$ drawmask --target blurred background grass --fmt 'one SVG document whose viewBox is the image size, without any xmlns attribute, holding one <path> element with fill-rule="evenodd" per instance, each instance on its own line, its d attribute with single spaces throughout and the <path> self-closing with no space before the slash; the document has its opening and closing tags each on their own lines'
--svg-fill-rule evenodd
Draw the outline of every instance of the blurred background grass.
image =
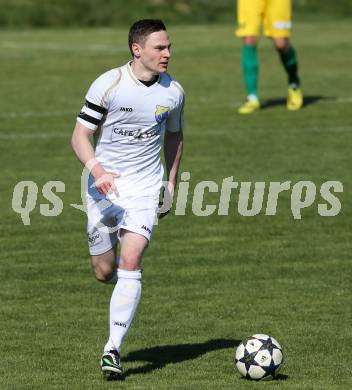
<svg viewBox="0 0 352 390">
<path fill-rule="evenodd" d="M 0 0 L 0 27 L 20 27 L 24 28 L 33 27 L 39 28 L 44 27 L 60 27 L 73 26 L 77 27 L 112 26 L 125 26 L 139 18 L 161 18 L 167 23 L 175 24 L 233 22 L 236 14 L 236 0 L 143 0 L 129 0 L 127 5 L 125 0 L 24 0 Z M 300 19 L 321 18 L 327 19 L 336 17 L 347 18 L 352 16 L 352 0 L 342 0 L 335 1 L 328 0 L 293 0 L 294 16 Z"/>
</svg>

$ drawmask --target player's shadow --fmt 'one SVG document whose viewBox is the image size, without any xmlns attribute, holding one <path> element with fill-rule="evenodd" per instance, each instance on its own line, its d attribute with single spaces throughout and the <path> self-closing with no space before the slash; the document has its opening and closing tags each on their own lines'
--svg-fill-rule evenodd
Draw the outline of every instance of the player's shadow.
<svg viewBox="0 0 352 390">
<path fill-rule="evenodd" d="M 318 95 L 304 95 L 304 103 L 303 108 L 313 104 L 316 104 L 321 101 L 335 101 L 337 97 L 329 97 Z M 262 102 L 261 107 L 261 109 L 269 109 L 278 106 L 286 106 L 286 98 L 274 98 L 272 99 L 268 99 Z"/>
<path fill-rule="evenodd" d="M 289 377 L 289 376 L 285 374 L 280 374 L 280 373 L 278 374 L 271 380 L 276 381 L 286 381 Z M 244 381 L 244 382 L 249 380 L 248 379 L 244 377 L 239 378 Z"/>
<path fill-rule="evenodd" d="M 241 340 L 218 339 L 214 339 L 203 343 L 191 344 L 167 345 L 153 347 L 130 352 L 127 356 L 123 358 L 124 362 L 128 362 L 143 361 L 147 363 L 142 366 L 125 370 L 124 377 L 135 374 L 146 373 L 165 367 L 168 364 L 173 364 L 182 362 L 188 360 L 192 360 L 208 352 L 215 351 L 215 350 L 233 348 L 240 344 Z"/>
<path fill-rule="evenodd" d="M 284 381 L 288 379 L 289 377 L 289 376 L 285 374 L 280 374 L 280 373 L 272 380 L 279 381 Z"/>
</svg>

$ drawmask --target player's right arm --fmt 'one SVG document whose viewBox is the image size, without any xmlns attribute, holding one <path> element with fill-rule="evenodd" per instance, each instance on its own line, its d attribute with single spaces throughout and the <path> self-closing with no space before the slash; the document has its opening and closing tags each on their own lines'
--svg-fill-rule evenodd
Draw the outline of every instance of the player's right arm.
<svg viewBox="0 0 352 390">
<path fill-rule="evenodd" d="M 100 75 L 91 85 L 87 93 L 85 103 L 77 118 L 77 121 L 73 132 L 71 144 L 76 155 L 82 163 L 90 172 L 94 178 L 96 188 L 100 193 L 105 195 L 111 191 L 117 193 L 114 183 L 114 178 L 118 177 L 118 174 L 106 171 L 102 165 L 95 159 L 95 152 L 91 141 L 94 133 L 108 111 L 109 103 L 109 92 L 113 86 L 117 85 L 121 77 L 121 71 L 117 68 Z"/>
<path fill-rule="evenodd" d="M 113 179 L 119 176 L 115 173 L 107 172 L 99 162 L 95 158 L 95 153 L 91 142 L 93 131 L 81 123 L 77 121 L 72 135 L 71 144 L 74 151 L 77 157 L 82 163 L 91 173 L 95 180 L 95 186 L 100 193 L 105 195 L 112 191 L 118 194 Z"/>
</svg>

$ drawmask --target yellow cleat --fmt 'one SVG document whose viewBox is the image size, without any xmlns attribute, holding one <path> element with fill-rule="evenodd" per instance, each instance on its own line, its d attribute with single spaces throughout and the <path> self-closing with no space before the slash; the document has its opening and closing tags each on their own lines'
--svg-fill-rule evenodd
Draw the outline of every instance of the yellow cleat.
<svg viewBox="0 0 352 390">
<path fill-rule="evenodd" d="M 295 111 L 300 109 L 303 105 L 303 95 L 301 89 L 294 89 L 290 87 L 288 88 L 287 105 L 287 109 L 291 111 Z"/>
<path fill-rule="evenodd" d="M 247 100 L 240 108 L 239 106 L 238 113 L 241 114 L 250 114 L 260 109 L 260 104 L 259 100 L 251 99 L 252 100 Z"/>
</svg>

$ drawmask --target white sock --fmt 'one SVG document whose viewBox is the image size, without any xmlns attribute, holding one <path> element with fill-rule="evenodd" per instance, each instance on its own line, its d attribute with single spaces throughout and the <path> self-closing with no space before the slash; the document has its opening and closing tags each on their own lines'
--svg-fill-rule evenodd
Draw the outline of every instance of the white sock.
<svg viewBox="0 0 352 390">
<path fill-rule="evenodd" d="M 123 340 L 126 335 L 134 317 L 141 297 L 141 270 L 133 271 L 129 271 L 118 269 L 117 276 L 118 276 L 118 280 L 112 294 L 110 305 L 110 336 L 108 341 L 104 348 L 104 351 L 108 351 L 113 349 L 120 351 Z"/>
<path fill-rule="evenodd" d="M 259 101 L 259 99 L 257 95 L 251 94 L 247 96 L 247 100 L 250 101 L 257 101 L 255 102 Z"/>
<path fill-rule="evenodd" d="M 116 284 L 117 282 L 118 277 L 117 276 L 117 269 L 118 268 L 114 269 L 113 273 L 110 279 L 104 283 L 111 284 Z M 118 267 L 119 266 L 120 256 L 116 256 L 115 261 L 116 267 Z"/>
</svg>

